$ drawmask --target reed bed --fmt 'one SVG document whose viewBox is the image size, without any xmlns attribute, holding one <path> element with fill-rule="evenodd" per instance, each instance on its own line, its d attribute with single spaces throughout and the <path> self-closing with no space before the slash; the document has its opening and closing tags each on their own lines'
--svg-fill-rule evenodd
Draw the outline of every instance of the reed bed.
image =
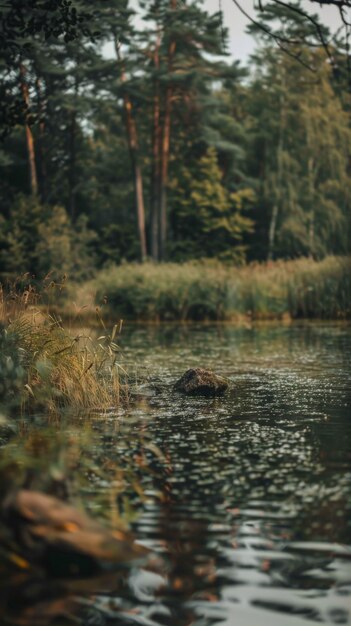
<svg viewBox="0 0 351 626">
<path fill-rule="evenodd" d="M 20 397 L 21 403 L 27 407 L 43 408 L 51 413 L 69 407 L 75 410 L 86 409 L 102 411 L 110 407 L 115 407 L 119 404 L 121 396 L 125 397 L 127 393 L 125 383 L 122 379 L 124 374 L 117 361 L 118 349 L 116 342 L 117 326 L 109 333 L 105 330 L 98 340 L 93 340 L 89 335 L 73 334 L 66 330 L 59 319 L 46 312 L 40 305 L 40 299 L 35 289 L 30 287 L 19 293 L 14 290 L 0 292 L 0 314 L 2 354 L 0 366 L 10 379 L 8 388 L 13 390 L 13 380 L 15 370 L 20 383 L 17 382 L 16 392 Z M 3 380 L 4 393 L 7 386 Z"/>
<path fill-rule="evenodd" d="M 291 261 L 281 261 L 237 267 L 206 261 L 181 264 L 127 264 L 109 268 L 100 272 L 93 281 L 81 287 L 80 296 L 82 302 L 89 294 L 96 293 L 96 303 L 105 303 L 106 314 L 130 320 L 149 321 L 236 320 L 247 317 L 254 319 L 308 318 L 321 319 L 351 319 L 351 259 L 347 257 L 328 257 L 321 261 L 303 258 Z"/>
</svg>

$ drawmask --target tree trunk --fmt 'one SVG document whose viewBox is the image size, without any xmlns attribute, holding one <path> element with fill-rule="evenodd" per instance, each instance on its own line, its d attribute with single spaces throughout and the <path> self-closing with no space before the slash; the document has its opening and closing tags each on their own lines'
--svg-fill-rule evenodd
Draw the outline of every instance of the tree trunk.
<svg viewBox="0 0 351 626">
<path fill-rule="evenodd" d="M 171 118 L 173 90 L 173 85 L 168 85 L 166 90 L 163 129 L 161 152 L 160 191 L 160 206 L 159 210 L 160 220 L 160 259 L 165 261 L 167 238 L 167 197 L 168 175 L 168 171 L 170 148 Z M 176 50 L 176 42 L 171 39 L 168 50 L 168 72 L 172 72 L 174 55 Z M 170 8 L 175 11 L 177 7 L 177 0 L 170 0 Z"/>
<path fill-rule="evenodd" d="M 75 76 L 74 93 L 74 99 L 73 108 L 71 112 L 70 126 L 69 153 L 69 173 L 68 177 L 69 187 L 69 210 L 72 221 L 74 221 L 76 216 L 76 195 L 75 191 L 76 179 L 76 143 L 77 125 L 76 120 L 77 114 L 76 105 L 77 107 L 78 85 L 78 80 Z"/>
<path fill-rule="evenodd" d="M 75 216 L 75 176 L 76 154 L 76 112 L 74 109 L 71 113 L 70 134 L 70 147 L 69 170 L 69 210 L 71 218 L 74 222 Z"/>
<path fill-rule="evenodd" d="M 45 103 L 43 95 L 40 77 L 37 76 L 35 84 L 36 88 L 39 123 L 39 135 L 37 145 L 37 153 L 39 165 L 39 182 L 40 194 L 42 202 L 45 202 L 47 197 L 47 173 L 46 160 L 45 137 L 45 123 L 44 119 L 45 115 Z"/>
<path fill-rule="evenodd" d="M 129 97 L 125 95 L 124 103 L 127 121 L 127 129 L 129 140 L 129 145 L 132 167 L 134 175 L 135 197 L 140 246 L 141 260 L 145 261 L 147 254 L 145 219 L 145 213 L 143 191 L 143 185 L 142 174 L 138 159 L 138 147 L 136 126 L 132 114 L 132 106 Z"/>
<path fill-rule="evenodd" d="M 152 166 L 151 201 L 151 253 L 152 257 L 155 261 L 159 261 L 159 206 L 160 184 L 160 162 L 161 140 L 160 109 L 160 101 L 159 78 L 155 74 L 154 83 L 153 114 L 152 156 L 153 157 Z M 154 71 L 157 72 L 160 66 L 159 51 L 161 40 L 158 32 L 154 54 Z"/>
<path fill-rule="evenodd" d="M 161 260 L 165 260 L 167 237 L 167 196 L 168 174 L 169 155 L 170 147 L 171 112 L 172 88 L 167 87 L 165 105 L 164 123 L 162 141 L 161 155 L 160 190 L 159 189 L 160 197 L 160 256 Z"/>
<path fill-rule="evenodd" d="M 20 62 L 20 77 L 21 89 L 24 102 L 26 106 L 26 122 L 25 127 L 26 135 L 26 139 L 28 158 L 30 178 L 30 187 L 32 195 L 37 195 L 38 191 L 38 182 L 36 165 L 34 140 L 32 132 L 28 122 L 28 113 L 30 104 L 30 100 L 28 86 L 25 77 L 26 73 L 26 69 L 24 65 Z"/>
<path fill-rule="evenodd" d="M 143 184 L 141 168 L 139 164 L 138 143 L 137 130 L 134 118 L 132 112 L 132 104 L 129 96 L 125 91 L 123 98 L 126 121 L 127 133 L 134 180 L 135 199 L 141 255 L 141 260 L 144 261 L 147 256 L 146 232 L 145 223 L 145 212 L 143 192 Z M 115 49 L 118 60 L 121 61 L 121 57 L 119 47 L 117 42 L 115 42 Z M 121 73 L 121 78 L 123 84 L 126 80 L 125 72 L 122 66 Z"/>
<path fill-rule="evenodd" d="M 276 202 L 273 207 L 270 221 L 269 230 L 268 253 L 267 260 L 272 262 L 273 258 L 276 230 L 278 215 L 279 208 Z"/>
<path fill-rule="evenodd" d="M 285 87 L 285 75 L 283 70 L 281 85 L 280 104 L 279 133 L 277 149 L 277 176 L 275 194 L 275 200 L 272 211 L 269 228 L 268 243 L 268 249 L 267 260 L 269 261 L 273 260 L 274 253 L 278 218 L 282 195 L 283 171 L 283 161 L 284 139 L 285 113 L 284 106 L 285 108 L 285 95 L 284 91 Z"/>
<path fill-rule="evenodd" d="M 315 244 L 314 240 L 315 232 L 314 233 L 315 225 L 315 220 L 314 193 L 315 189 L 314 170 L 314 159 L 310 156 L 308 160 L 308 181 L 309 191 L 310 213 L 309 219 L 308 238 L 309 256 L 314 259 L 315 253 Z"/>
</svg>

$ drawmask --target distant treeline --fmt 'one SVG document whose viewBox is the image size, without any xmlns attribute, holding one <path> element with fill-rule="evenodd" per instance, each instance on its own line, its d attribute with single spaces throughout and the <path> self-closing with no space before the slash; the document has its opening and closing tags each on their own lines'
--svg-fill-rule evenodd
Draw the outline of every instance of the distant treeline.
<svg viewBox="0 0 351 626">
<path fill-rule="evenodd" d="M 183 262 L 209 257 L 237 265 L 254 260 L 291 259 L 306 256 L 316 259 L 350 253 L 351 211 L 350 157 L 351 153 L 350 99 L 344 49 L 336 40 L 331 46 L 333 64 L 326 56 L 307 19 L 274 3 L 264 18 L 283 25 L 288 55 L 258 28 L 250 27 L 257 40 L 257 51 L 246 67 L 225 57 L 227 38 L 220 14 L 209 15 L 199 1 L 151 0 L 138 9 L 144 18 L 141 29 L 126 0 L 94 1 L 83 0 L 79 7 L 94 16 L 88 31 L 78 27 L 71 37 L 33 35 L 30 45 L 1 50 L 0 73 L 3 96 L 0 113 L 15 111 L 17 125 L 7 128 L 0 149 L 0 276 L 7 279 L 24 272 L 42 276 L 52 270 L 69 273 L 77 280 L 89 278 L 95 271 L 111 264 L 141 260 Z M 94 23 L 99 31 L 92 37 Z"/>
<path fill-rule="evenodd" d="M 323 261 L 304 259 L 253 264 L 240 268 L 213 261 L 200 261 L 181 264 L 127 264 L 100 271 L 94 280 L 86 283 L 79 288 L 69 289 L 70 294 L 62 310 L 68 314 L 71 300 L 86 306 L 95 295 L 95 304 L 101 306 L 100 314 L 106 319 L 123 319 L 141 321 L 201 321 L 205 320 L 226 321 L 284 319 L 351 319 L 351 258 L 326 257 Z M 90 309 L 80 308 L 80 314 L 84 316 Z"/>
</svg>

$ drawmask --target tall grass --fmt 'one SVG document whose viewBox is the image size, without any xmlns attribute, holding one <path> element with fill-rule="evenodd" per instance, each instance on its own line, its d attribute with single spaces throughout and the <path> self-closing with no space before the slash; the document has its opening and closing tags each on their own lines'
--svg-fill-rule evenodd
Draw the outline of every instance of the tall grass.
<svg viewBox="0 0 351 626">
<path fill-rule="evenodd" d="M 80 298 L 84 300 L 88 293 L 96 292 L 96 302 L 105 302 L 109 313 L 125 319 L 158 321 L 167 320 L 231 320 L 246 316 L 256 319 L 277 319 L 287 316 L 295 318 L 347 319 L 351 317 L 351 258 L 329 257 L 319 262 L 311 259 L 303 259 L 262 264 L 252 264 L 241 268 L 210 262 L 197 262 L 182 264 L 149 264 L 140 265 L 128 264 L 103 270 L 96 276 L 95 280 L 82 288 Z"/>
<path fill-rule="evenodd" d="M 118 405 L 121 394 L 125 392 L 125 387 L 121 382 L 121 372 L 117 360 L 118 347 L 115 342 L 117 327 L 113 328 L 112 335 L 106 332 L 95 342 L 89 335 L 71 334 L 63 326 L 60 320 L 48 314 L 40 306 L 40 298 L 37 291 L 30 286 L 20 292 L 12 289 L 0 292 L 0 313 L 2 356 L 5 364 L 19 363 L 23 372 L 21 390 L 21 402 L 28 406 L 43 407 L 51 413 L 68 406 L 77 410 L 84 408 L 102 410 L 109 407 Z M 12 375 L 11 366 L 8 370 L 8 376 Z"/>
</svg>

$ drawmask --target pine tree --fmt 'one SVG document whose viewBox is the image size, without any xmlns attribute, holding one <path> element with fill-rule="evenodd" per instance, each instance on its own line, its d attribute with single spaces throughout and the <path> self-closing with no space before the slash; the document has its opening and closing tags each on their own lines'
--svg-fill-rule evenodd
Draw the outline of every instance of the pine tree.
<svg viewBox="0 0 351 626">
<path fill-rule="evenodd" d="M 152 212 L 151 219 L 152 247 L 154 258 L 164 260 L 166 256 L 169 214 L 168 201 L 169 167 L 172 154 L 172 134 L 178 109 L 188 106 L 190 102 L 201 96 L 203 80 L 214 81 L 219 75 L 217 64 L 211 59 L 211 55 L 222 55 L 223 46 L 220 14 L 211 16 L 201 7 L 201 3 L 192 2 L 188 4 L 174 0 L 154 0 L 148 8 L 145 18 L 150 25 L 145 35 L 153 42 L 149 46 L 151 62 L 148 69 L 149 82 L 153 89 L 150 98 L 152 105 L 152 180 L 151 185 L 152 195 L 151 206 Z"/>
<path fill-rule="evenodd" d="M 174 181 L 174 201 L 176 205 L 176 236 L 179 243 L 175 245 L 175 253 L 180 259 L 196 257 L 215 257 L 238 262 L 244 261 L 246 251 L 243 242 L 243 238 L 252 228 L 252 221 L 246 214 L 246 210 L 251 207 L 255 199 L 251 189 L 243 189 L 235 193 L 230 193 L 223 184 L 223 177 L 218 164 L 217 153 L 215 147 L 210 147 L 200 159 L 196 171 L 187 168 L 183 168 L 180 179 Z"/>
</svg>

